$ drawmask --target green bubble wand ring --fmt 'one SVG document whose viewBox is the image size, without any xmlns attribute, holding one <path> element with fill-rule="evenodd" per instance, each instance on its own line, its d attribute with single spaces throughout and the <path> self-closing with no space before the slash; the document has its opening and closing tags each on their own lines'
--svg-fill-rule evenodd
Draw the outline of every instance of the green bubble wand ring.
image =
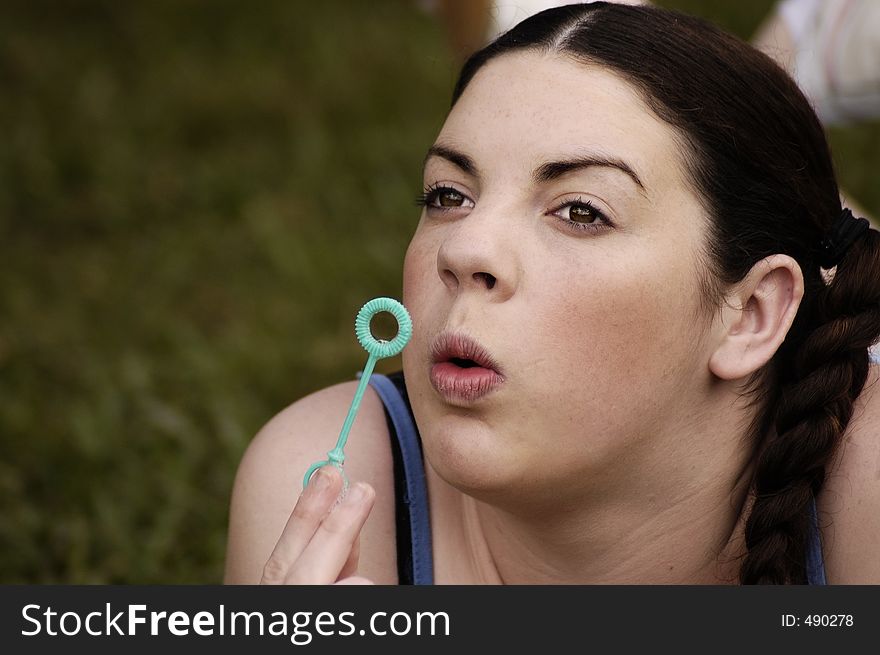
<svg viewBox="0 0 880 655">
<path fill-rule="evenodd" d="M 343 472 L 343 478 L 347 488 L 347 480 L 342 469 L 345 458 L 343 450 L 369 380 L 377 361 L 400 353 L 412 337 L 412 322 L 408 312 L 400 302 L 385 296 L 368 301 L 358 313 L 355 322 L 355 333 L 358 340 L 369 356 L 360 378 L 358 387 L 334 449 L 328 452 L 327 459 L 312 464 L 304 475 L 303 484 L 304 489 L 316 470 L 331 463 Z M 395 337 L 390 341 L 375 339 L 370 330 L 370 323 L 373 316 L 381 312 L 391 313 L 397 321 L 398 331 Z"/>
</svg>

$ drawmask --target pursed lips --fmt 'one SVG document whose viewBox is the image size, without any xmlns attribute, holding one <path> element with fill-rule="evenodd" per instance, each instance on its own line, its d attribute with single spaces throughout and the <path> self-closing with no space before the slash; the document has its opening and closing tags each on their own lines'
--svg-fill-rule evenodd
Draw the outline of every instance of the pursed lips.
<svg viewBox="0 0 880 655">
<path fill-rule="evenodd" d="M 430 379 L 433 387 L 446 400 L 454 404 L 466 404 L 476 401 L 499 387 L 505 381 L 500 367 L 486 348 L 474 339 L 463 333 L 444 331 L 436 337 L 431 348 L 431 360 Z"/>
</svg>

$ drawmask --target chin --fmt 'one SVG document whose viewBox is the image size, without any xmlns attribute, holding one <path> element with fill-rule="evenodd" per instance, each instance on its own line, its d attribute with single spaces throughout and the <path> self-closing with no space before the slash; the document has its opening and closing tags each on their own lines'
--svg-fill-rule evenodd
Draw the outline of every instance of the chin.
<svg viewBox="0 0 880 655">
<path fill-rule="evenodd" d="M 517 460 L 499 435 L 486 426 L 467 419 L 444 416 L 428 423 L 431 427 L 421 433 L 425 460 L 443 480 L 460 491 L 489 502 L 499 494 L 509 494 L 510 490 L 522 482 L 523 472 L 516 465 Z"/>
</svg>

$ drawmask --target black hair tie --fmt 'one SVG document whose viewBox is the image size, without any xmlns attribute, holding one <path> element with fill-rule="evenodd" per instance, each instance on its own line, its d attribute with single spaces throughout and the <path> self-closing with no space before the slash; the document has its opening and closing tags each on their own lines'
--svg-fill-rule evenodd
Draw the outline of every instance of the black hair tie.
<svg viewBox="0 0 880 655">
<path fill-rule="evenodd" d="M 825 269 L 831 269 L 839 263 L 853 242 L 864 235 L 871 228 L 868 220 L 864 218 L 855 218 L 850 209 L 844 209 L 832 225 L 826 237 L 820 242 L 819 253 L 819 265 Z"/>
</svg>

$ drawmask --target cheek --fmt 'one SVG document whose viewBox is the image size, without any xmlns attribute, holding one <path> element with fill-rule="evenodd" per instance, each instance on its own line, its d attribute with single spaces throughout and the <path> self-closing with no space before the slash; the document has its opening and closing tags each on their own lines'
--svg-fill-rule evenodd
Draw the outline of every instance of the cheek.
<svg viewBox="0 0 880 655">
<path fill-rule="evenodd" d="M 431 274 L 436 275 L 437 252 L 440 245 L 440 235 L 425 224 L 427 220 L 423 215 L 405 251 L 403 266 L 404 283 L 423 282 Z"/>
<path fill-rule="evenodd" d="M 696 293 L 683 277 L 657 264 L 629 268 L 598 278 L 594 268 L 588 284 L 569 284 L 566 292 L 547 299 L 548 305 L 556 308 L 543 319 L 548 351 L 555 360 L 554 367 L 560 372 L 560 382 L 571 381 L 568 391 L 587 401 L 586 405 L 603 412 L 614 407 L 657 403 L 687 380 L 697 364 L 694 345 L 697 336 L 694 322 Z M 666 275 L 657 275 L 665 269 Z"/>
<path fill-rule="evenodd" d="M 420 237 L 418 231 L 408 246 L 403 263 L 403 302 L 413 318 L 415 336 L 418 336 L 418 328 L 424 315 L 423 308 L 429 301 L 429 291 L 432 278 L 436 277 L 435 267 L 436 256 L 434 246 L 425 239 Z"/>
<path fill-rule="evenodd" d="M 427 335 L 424 326 L 429 324 L 433 319 L 430 313 L 432 307 L 437 307 L 433 299 L 439 281 L 436 271 L 436 247 L 426 239 L 420 237 L 418 231 L 407 248 L 403 265 L 402 301 L 413 321 L 413 335 L 410 343 L 403 352 L 404 367 L 406 371 L 408 361 L 415 362 L 415 354 L 425 352 Z"/>
<path fill-rule="evenodd" d="M 404 304 L 410 303 L 418 296 L 417 289 L 424 278 L 425 264 L 428 256 L 427 247 L 423 239 L 419 239 L 418 231 L 408 246 L 405 255 L 403 265 L 403 284 Z"/>
</svg>

